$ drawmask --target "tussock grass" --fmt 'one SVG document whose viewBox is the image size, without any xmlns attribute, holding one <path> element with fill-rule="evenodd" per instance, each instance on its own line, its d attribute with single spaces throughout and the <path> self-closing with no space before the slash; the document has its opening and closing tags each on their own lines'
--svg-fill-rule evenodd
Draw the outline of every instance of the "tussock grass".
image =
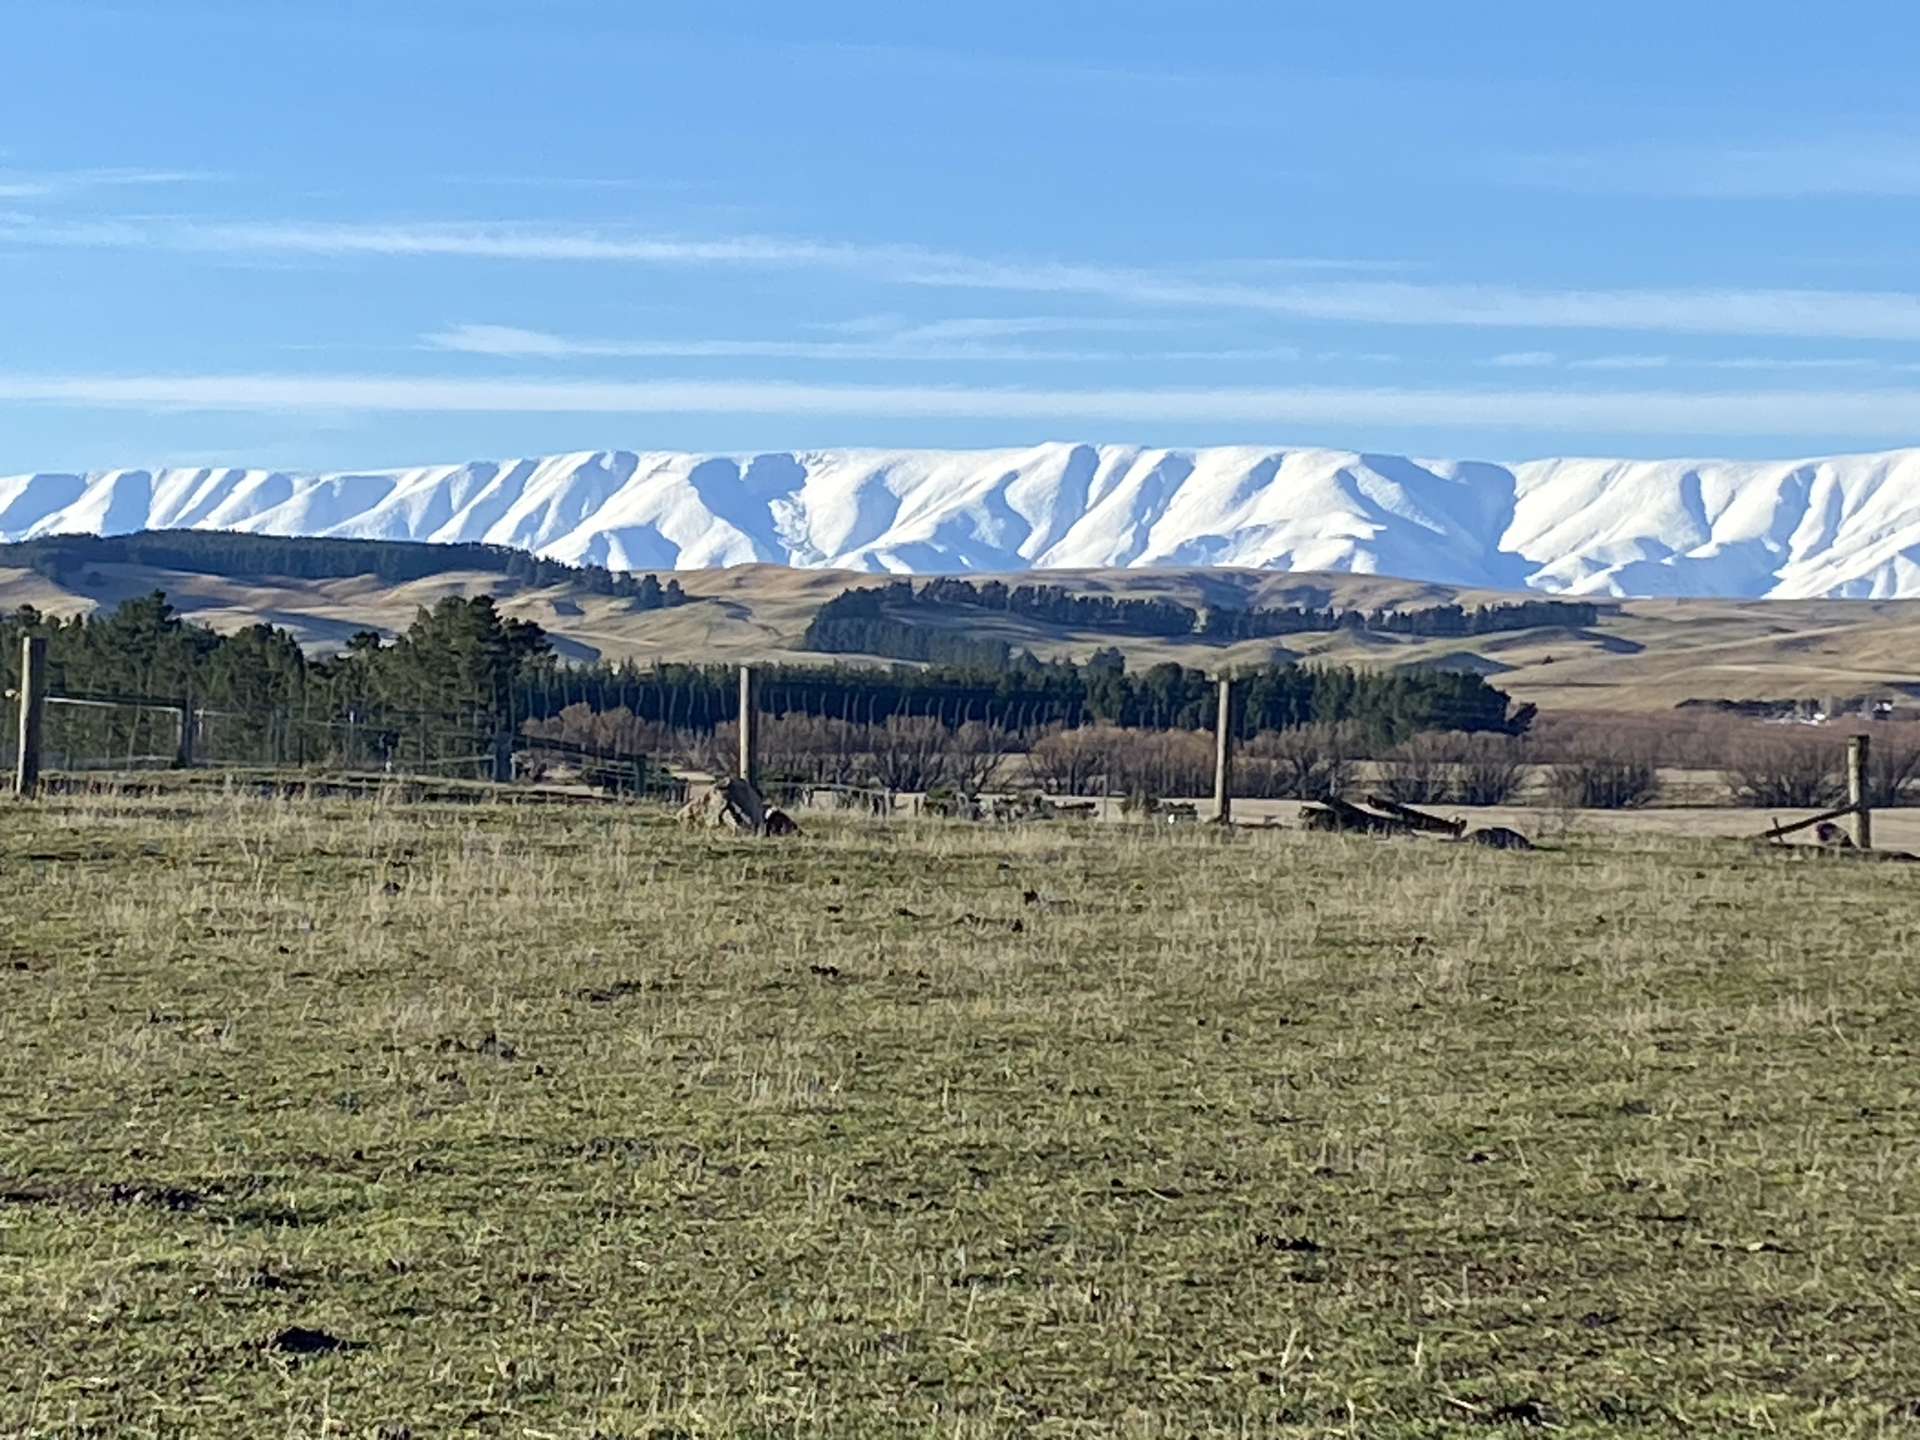
<svg viewBox="0 0 1920 1440">
<path fill-rule="evenodd" d="M 1920 909 L 1904 866 L 1784 865 L 1714 841 L 1585 839 L 1537 856 L 1255 832 L 814 822 L 797 843 L 685 834 L 635 812 L 271 801 L 190 793 L 164 798 L 71 797 L 0 810 L 0 1432 L 40 1436 L 1435 1435 L 1558 1426 L 1561 1433 L 1902 1434 L 1920 1423 L 1920 1109 Z"/>
</svg>

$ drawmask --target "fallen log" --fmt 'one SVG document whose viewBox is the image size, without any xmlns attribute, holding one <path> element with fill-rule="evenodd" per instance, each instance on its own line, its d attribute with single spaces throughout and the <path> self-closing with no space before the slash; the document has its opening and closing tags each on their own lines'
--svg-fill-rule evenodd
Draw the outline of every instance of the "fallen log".
<svg viewBox="0 0 1920 1440">
<path fill-rule="evenodd" d="M 1860 807 L 1850 803 L 1845 805 L 1802 820 L 1776 824 L 1755 838 L 1761 842 L 1775 840 L 1794 833 L 1855 814 Z"/>
<path fill-rule="evenodd" d="M 1374 814 L 1334 796 L 1323 802 L 1302 806 L 1302 822 L 1308 830 L 1321 832 L 1402 835 L 1413 833 L 1411 827 L 1392 817 Z"/>
<path fill-rule="evenodd" d="M 1466 832 L 1466 822 L 1460 819 L 1446 820 L 1386 798 L 1368 795 L 1366 804 L 1402 822 L 1412 829 L 1459 838 Z"/>
</svg>

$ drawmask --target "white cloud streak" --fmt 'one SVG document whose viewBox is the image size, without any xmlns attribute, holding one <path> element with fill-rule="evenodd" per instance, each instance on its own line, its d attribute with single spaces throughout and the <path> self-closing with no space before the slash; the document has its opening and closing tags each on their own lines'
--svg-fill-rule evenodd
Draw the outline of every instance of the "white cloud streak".
<svg viewBox="0 0 1920 1440">
<path fill-rule="evenodd" d="M 506 358 L 655 358 L 784 359 L 810 361 L 984 361 L 1091 360 L 1117 358 L 1108 353 L 987 344 L 926 342 L 912 339 L 891 339 L 832 341 L 757 339 L 586 339 L 492 324 L 463 324 L 422 337 L 428 349 Z"/>
<path fill-rule="evenodd" d="M 1797 372 L 1899 370 L 1912 368 L 1862 356 L 1804 357 L 1767 356 L 1691 357 L 1662 354 L 1625 354 L 1588 357 L 1567 361 L 1567 368 L 1577 370 L 1612 371 L 1679 369 L 1759 372 Z"/>
<path fill-rule="evenodd" d="M 173 170 L 103 168 L 65 171 L 20 171 L 0 170 L 0 199 L 51 199 L 86 190 L 117 187 L 168 186 L 203 182 L 221 178 L 208 172 Z"/>
<path fill-rule="evenodd" d="M 811 361 L 992 362 L 1120 362 L 1147 359 L 1196 362 L 1299 359 L 1299 352 L 1291 347 L 1147 352 L 1105 349 L 1066 349 L 977 342 L 964 338 L 973 335 L 1037 333 L 1064 328 L 1060 321 L 1023 328 L 1020 321 L 958 319 L 901 329 L 882 339 L 829 341 L 764 339 L 585 339 L 493 324 L 462 324 L 421 337 L 425 348 L 503 358 L 644 358 L 777 359 Z"/>
<path fill-rule="evenodd" d="M 1671 393 L 1313 387 L 1198 389 L 1046 389 L 675 380 L 608 382 L 361 375 L 40 376 L 0 374 L 0 402 L 110 409 L 198 411 L 752 415 L 1123 423 L 1257 424 L 1277 429 L 1304 424 L 1421 425 L 1542 431 L 1577 430 L 1655 435 L 1828 436 L 1836 434 L 1911 439 L 1920 427 L 1920 390 Z"/>
<path fill-rule="evenodd" d="M 1624 371 L 1665 369 L 1674 362 L 1672 356 L 1657 354 L 1616 354 L 1577 359 L 1569 362 L 1569 369 Z"/>
<path fill-rule="evenodd" d="M 1530 289 L 1510 286 L 1363 280 L 1257 284 L 1216 280 L 1151 270 L 1062 262 L 1004 261 L 908 247 L 743 236 L 691 239 L 506 225 L 228 224 L 109 221 L 87 224 L 15 224 L 0 226 L 0 240 L 29 244 L 165 247 L 201 253 L 327 257 L 431 257 L 507 261 L 825 270 L 887 284 L 1094 299 L 1141 308 L 1237 312 L 1304 320 L 1394 326 L 1571 330 L 1920 341 L 1920 295 L 1902 292 L 1786 289 Z"/>
<path fill-rule="evenodd" d="M 1493 163 L 1494 178 L 1530 188 L 1594 194 L 1684 197 L 1729 200 L 1827 197 L 1894 198 L 1920 196 L 1920 155 L 1909 138 L 1854 134 L 1733 146 L 1685 144 L 1644 144 L 1511 156 Z"/>
</svg>

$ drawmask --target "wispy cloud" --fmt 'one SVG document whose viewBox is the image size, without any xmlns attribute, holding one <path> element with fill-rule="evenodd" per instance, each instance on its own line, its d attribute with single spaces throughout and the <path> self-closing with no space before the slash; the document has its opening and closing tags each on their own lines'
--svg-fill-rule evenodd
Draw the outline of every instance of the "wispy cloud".
<svg viewBox="0 0 1920 1440">
<path fill-rule="evenodd" d="M 1491 357 L 1485 362 L 1491 366 L 1505 368 L 1544 368 L 1554 366 L 1557 358 L 1554 352 L 1531 350 L 1502 353 Z"/>
<path fill-rule="evenodd" d="M 1920 390 L 1662 393 L 1555 390 L 1302 387 L 1290 388 L 1070 389 L 683 381 L 608 382 L 367 375 L 279 375 L 275 374 L 82 376 L 0 374 L 0 402 L 113 409 L 210 411 L 607 414 L 704 414 L 878 418 L 1019 420 L 1052 424 L 1119 423 L 1259 424 L 1280 432 L 1297 424 L 1402 425 L 1679 435 L 1911 437 L 1920 408 Z"/>
<path fill-rule="evenodd" d="M 742 267 L 839 271 L 874 283 L 1093 299 L 1116 305 L 1174 311 L 1215 311 L 1394 327 L 1577 330 L 1920 341 L 1920 293 L 1759 288 L 1569 289 L 1373 280 L 1312 280 L 1291 284 L 1218 281 L 1167 271 L 1062 262 L 1001 260 L 917 248 L 745 235 L 687 238 L 516 225 L 225 224 L 123 221 L 0 226 L 0 239 L 29 244 L 170 247 L 199 252 L 322 256 L 445 257 L 506 261 L 636 264 L 669 267 Z"/>
<path fill-rule="evenodd" d="M 436 177 L 440 183 L 461 187 L 486 186 L 525 190 L 622 191 L 682 194 L 703 188 L 699 182 L 678 178 L 574 175 L 545 175 L 522 173 L 455 173 Z"/>
<path fill-rule="evenodd" d="M 87 190 L 104 188 L 181 185 L 215 180 L 222 177 L 202 171 L 113 168 L 54 171 L 27 171 L 0 169 L 0 199 L 23 200 L 50 200 Z"/>
<path fill-rule="evenodd" d="M 1499 157 L 1489 167 L 1495 179 L 1525 187 L 1600 194 L 1739 199 L 1920 196 L 1920 155 L 1909 138 L 1878 135 L 1833 136 L 1714 147 L 1690 143 L 1651 143 Z"/>
<path fill-rule="evenodd" d="M 691 339 L 599 339 L 567 337 L 544 332 L 491 324 L 462 324 L 421 337 L 427 348 L 506 358 L 744 358 L 816 361 L 995 361 L 1099 359 L 1114 358 L 1102 352 L 1041 349 L 1021 346 L 890 337 L 871 340 Z"/>
<path fill-rule="evenodd" d="M 885 334 L 896 340 L 924 342 L 976 341 L 1025 337 L 1048 334 L 1097 332 L 1114 333 L 1135 333 L 1153 327 L 1137 319 L 1111 317 L 1043 315 L 1029 316 L 953 317 L 924 322 L 896 321 L 890 325 L 875 327 L 871 319 L 860 323 L 867 326 L 866 333 Z"/>
<path fill-rule="evenodd" d="M 1568 369 L 1606 371 L 1682 369 L 1763 372 L 1865 371 L 1908 368 L 1869 357 L 1855 356 L 1768 356 L 1692 357 L 1661 354 L 1621 354 L 1580 358 L 1568 362 Z"/>
<path fill-rule="evenodd" d="M 1034 334 L 1066 328 L 1069 322 L 1050 320 L 961 319 L 866 332 L 875 338 L 854 340 L 730 339 L 604 339 L 578 338 L 495 324 L 461 324 L 422 337 L 422 345 L 431 349 L 504 358 L 697 358 L 826 361 L 981 362 L 1114 362 L 1147 359 L 1201 362 L 1298 359 L 1295 347 L 1160 350 L 1156 351 L 1028 346 L 975 337 Z"/>
<path fill-rule="evenodd" d="M 1673 363 L 1673 357 L 1659 354 L 1616 354 L 1575 359 L 1569 362 L 1569 368 L 1574 369 L 1627 371 L 1664 369 Z"/>
<path fill-rule="evenodd" d="M 1749 356 L 1706 360 L 1700 363 L 1706 368 L 1728 370 L 1791 371 L 1820 371 L 1869 370 L 1882 368 L 1883 362 L 1867 357 L 1795 357 Z"/>
</svg>

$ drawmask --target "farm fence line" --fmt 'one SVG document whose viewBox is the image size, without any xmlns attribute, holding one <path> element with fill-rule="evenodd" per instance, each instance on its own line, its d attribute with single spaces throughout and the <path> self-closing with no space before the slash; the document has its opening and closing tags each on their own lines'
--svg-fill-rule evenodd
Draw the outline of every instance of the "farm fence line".
<svg viewBox="0 0 1920 1440">
<path fill-rule="evenodd" d="M 248 768 L 271 772 L 340 772 L 525 784 L 564 781 L 612 794 L 676 799 L 688 773 L 746 775 L 787 802 L 799 797 L 887 811 L 892 796 L 974 796 L 997 790 L 1118 799 L 1152 810 L 1161 801 L 1212 802 L 1206 814 L 1229 818 L 1235 799 L 1324 800 L 1367 792 L 1401 805 L 1551 805 L 1572 809 L 1703 803 L 1817 812 L 1806 824 L 1870 815 L 1872 809 L 1920 801 L 1920 724 L 1860 721 L 1852 731 L 1771 725 L 1750 719 L 1546 716 L 1526 735 L 1467 730 L 1483 711 L 1457 717 L 1462 729 L 1426 728 L 1389 744 L 1355 726 L 1312 722 L 1261 730 L 1248 722 L 1246 680 L 1213 680 L 1210 713 L 1198 715 L 1190 698 L 1177 726 L 1098 723 L 1048 706 L 1003 711 L 989 720 L 980 695 L 916 693 L 883 711 L 873 693 L 857 708 L 844 693 L 840 714 L 824 712 L 753 666 L 738 667 L 727 696 L 732 715 L 722 718 L 706 676 L 683 709 L 662 697 L 655 717 L 583 701 L 420 710 L 374 703 L 200 704 L 192 695 L 135 695 L 52 687 L 40 639 L 23 640 L 15 724 L 5 727 L 3 758 L 17 789 L 31 791 L 41 772 Z M 1422 718 L 1443 727 L 1453 718 L 1443 711 Z"/>
</svg>

